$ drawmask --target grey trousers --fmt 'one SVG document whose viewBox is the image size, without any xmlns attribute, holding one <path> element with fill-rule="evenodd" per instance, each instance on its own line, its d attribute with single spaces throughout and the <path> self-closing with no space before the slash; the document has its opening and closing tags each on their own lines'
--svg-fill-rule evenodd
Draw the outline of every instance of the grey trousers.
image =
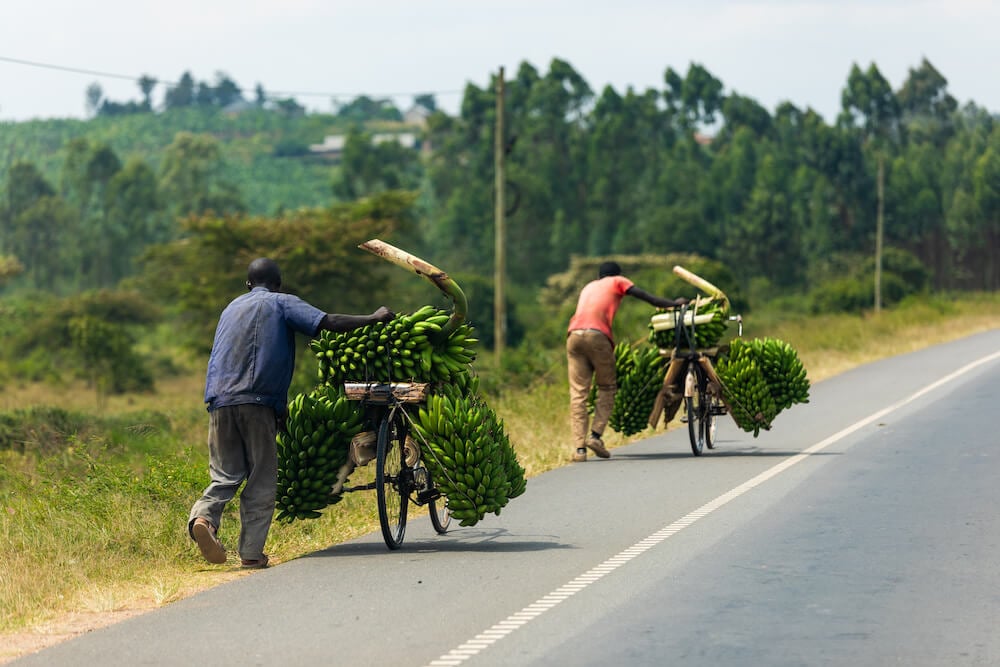
<svg viewBox="0 0 1000 667">
<path fill-rule="evenodd" d="M 584 447 L 590 430 L 603 435 L 612 410 L 617 389 L 614 345 L 602 332 L 588 329 L 569 332 L 567 339 L 567 353 L 570 405 L 571 431 L 575 448 Z M 587 408 L 587 402 L 591 386 L 596 380 L 597 394 L 592 423 Z"/>
<path fill-rule="evenodd" d="M 276 437 L 277 431 L 275 411 L 271 408 L 254 404 L 220 407 L 210 412 L 208 438 L 210 477 L 211 481 L 201 497 L 192 507 L 188 523 L 189 536 L 194 520 L 200 517 L 219 527 L 226 504 L 233 499 L 240 486 L 245 482 L 240 497 L 240 515 L 241 527 L 237 549 L 242 560 L 257 560 L 264 556 L 263 550 L 272 520 L 275 506 L 277 466 Z"/>
</svg>

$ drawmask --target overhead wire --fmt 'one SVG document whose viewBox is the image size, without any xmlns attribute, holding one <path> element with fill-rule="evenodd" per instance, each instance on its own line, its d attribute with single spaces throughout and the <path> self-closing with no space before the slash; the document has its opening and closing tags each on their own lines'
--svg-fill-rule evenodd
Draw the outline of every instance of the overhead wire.
<svg viewBox="0 0 1000 667">
<path fill-rule="evenodd" d="M 137 83 L 147 78 L 155 81 L 157 85 L 172 87 L 178 86 L 180 82 L 164 80 L 148 75 L 137 76 L 35 61 L 0 55 L 0 61 L 21 65 L 87 75 L 130 81 Z M 270 96 L 299 97 L 352 98 L 363 96 L 377 98 L 428 95 L 441 96 L 459 94 L 465 92 L 461 90 L 390 92 L 380 93 L 356 93 L 334 92 L 300 91 L 270 90 L 264 89 Z M 255 91 L 236 85 L 241 94 L 248 94 Z"/>
</svg>

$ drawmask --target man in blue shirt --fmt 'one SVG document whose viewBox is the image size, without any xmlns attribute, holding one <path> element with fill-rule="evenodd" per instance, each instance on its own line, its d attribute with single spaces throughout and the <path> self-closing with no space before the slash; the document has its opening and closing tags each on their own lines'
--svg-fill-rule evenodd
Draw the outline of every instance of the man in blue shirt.
<svg viewBox="0 0 1000 667">
<path fill-rule="evenodd" d="M 267 567 L 267 558 L 263 550 L 274 512 L 277 468 L 276 438 L 278 425 L 286 416 L 289 388 L 294 368 L 296 332 L 312 337 L 324 329 L 341 332 L 392 319 L 395 315 L 383 305 L 370 315 L 328 314 L 293 295 L 279 292 L 282 277 L 275 261 L 261 257 L 250 263 L 246 285 L 249 292 L 233 300 L 220 315 L 207 370 L 205 398 L 210 418 L 208 440 L 211 483 L 191 509 L 187 530 L 208 562 L 219 564 L 226 561 L 226 552 L 216 535 L 224 508 L 245 481 L 240 502 L 241 527 L 238 548 L 243 568 Z"/>
</svg>

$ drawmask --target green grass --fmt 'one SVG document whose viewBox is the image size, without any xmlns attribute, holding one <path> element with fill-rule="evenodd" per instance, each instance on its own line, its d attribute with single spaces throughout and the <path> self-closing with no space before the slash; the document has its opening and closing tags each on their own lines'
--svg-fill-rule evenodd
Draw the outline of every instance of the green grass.
<svg viewBox="0 0 1000 667">
<path fill-rule="evenodd" d="M 154 608 L 244 573 L 235 560 L 216 566 L 205 564 L 185 532 L 189 508 L 207 483 L 206 416 L 200 402 L 203 370 L 193 366 L 191 372 L 161 385 L 156 394 L 116 397 L 98 411 L 92 395 L 77 387 L 7 386 L 0 416 L 0 563 L 0 637 L 51 625 L 71 614 L 101 614 L 123 610 Z M 784 318 L 780 313 L 756 313 L 745 322 L 745 337 L 775 336 L 791 343 L 798 351 L 814 383 L 862 363 L 1000 326 L 1000 295 L 980 294 L 913 301 L 879 314 Z M 568 394 L 563 350 L 507 350 L 501 374 L 490 354 L 484 352 L 477 366 L 489 391 L 488 401 L 504 422 L 529 477 L 568 463 Z M 273 563 L 281 563 L 377 529 L 374 494 L 354 493 L 316 520 L 273 526 L 267 548 Z M 233 552 L 238 534 L 237 504 L 230 504 L 219 537 Z M 606 433 L 610 448 L 649 435 L 650 431 L 628 438 Z"/>
</svg>

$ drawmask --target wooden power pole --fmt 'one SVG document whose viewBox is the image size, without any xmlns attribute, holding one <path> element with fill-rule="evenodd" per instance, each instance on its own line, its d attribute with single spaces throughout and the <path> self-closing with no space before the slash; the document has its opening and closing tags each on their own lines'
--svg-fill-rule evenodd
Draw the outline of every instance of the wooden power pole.
<svg viewBox="0 0 1000 667">
<path fill-rule="evenodd" d="M 505 267 L 506 263 L 505 240 L 505 199 L 504 194 L 505 180 L 504 79 L 504 68 L 500 67 L 496 83 L 496 115 L 494 148 L 495 154 L 495 255 L 494 290 L 494 349 L 498 366 L 501 360 L 505 345 L 506 323 L 505 292 Z"/>
</svg>

